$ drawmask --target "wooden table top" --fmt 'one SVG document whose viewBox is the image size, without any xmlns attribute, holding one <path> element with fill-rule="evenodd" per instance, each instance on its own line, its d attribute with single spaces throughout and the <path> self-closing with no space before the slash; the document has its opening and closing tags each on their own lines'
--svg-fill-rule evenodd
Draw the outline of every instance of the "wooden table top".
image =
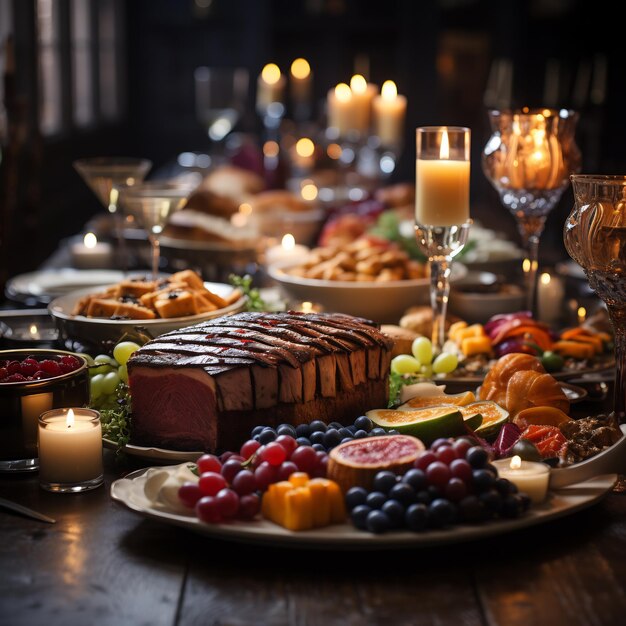
<svg viewBox="0 0 626 626">
<path fill-rule="evenodd" d="M 78 495 L 51 494 L 39 489 L 37 476 L 0 476 L 0 494 L 58 519 L 53 526 L 0 510 L 0 624 L 5 626 L 104 625 L 147 624 L 151 626 L 204 624 L 227 625 L 267 624 L 324 625 L 415 624 L 489 626 L 626 624 L 626 496 L 612 492 L 603 502 L 587 510 L 553 522 L 489 540 L 429 549 L 362 553 L 266 548 L 223 542 L 143 518 L 112 501 L 108 495 L 111 481 L 138 467 L 136 459 L 119 460 L 112 451 L 105 451 L 106 487 Z"/>
</svg>

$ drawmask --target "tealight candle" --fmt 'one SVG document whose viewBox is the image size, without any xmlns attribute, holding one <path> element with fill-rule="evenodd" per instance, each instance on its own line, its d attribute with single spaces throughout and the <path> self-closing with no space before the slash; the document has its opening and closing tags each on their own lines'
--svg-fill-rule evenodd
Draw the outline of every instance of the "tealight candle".
<svg viewBox="0 0 626 626">
<path fill-rule="evenodd" d="M 528 494 L 532 502 L 536 504 L 543 502 L 546 498 L 549 483 L 550 471 L 550 467 L 544 463 L 536 462 L 522 461 L 521 457 L 516 455 L 509 459 L 501 459 L 492 463 L 497 468 L 499 477 L 507 479 L 516 485 L 520 491 Z"/>
<path fill-rule="evenodd" d="M 110 267 L 112 260 L 112 250 L 111 245 L 105 242 L 99 242 L 95 234 L 91 233 L 87 233 L 84 237 L 82 242 L 76 243 L 71 245 L 71 255 L 73 264 L 76 268 L 85 269 L 93 269 Z"/>
<path fill-rule="evenodd" d="M 407 104 L 406 96 L 398 95 L 396 86 L 394 82 L 389 80 L 383 83 L 380 95 L 376 96 L 373 101 L 373 106 L 375 125 L 375 133 L 379 138 L 383 146 L 395 146 L 401 144 L 404 130 L 404 126 Z"/>
<path fill-rule="evenodd" d="M 288 232 L 283 237 L 280 245 L 273 246 L 267 249 L 266 254 L 266 261 L 268 265 L 281 264 L 286 264 L 289 262 L 295 262 L 302 259 L 309 251 L 308 247 L 300 244 L 296 244 L 294 236 Z"/>
<path fill-rule="evenodd" d="M 292 310 L 306 314 L 311 313 L 319 313 L 324 311 L 324 307 L 320 304 L 309 301 L 303 301 L 295 304 Z"/>
<path fill-rule="evenodd" d="M 53 409 L 42 414 L 39 419 L 38 442 L 39 448 L 40 486 L 47 490 L 57 492 L 79 492 L 95 488 L 103 484 L 102 445 L 102 433 L 99 412 L 90 409 L 79 408 L 69 409 Z"/>
</svg>

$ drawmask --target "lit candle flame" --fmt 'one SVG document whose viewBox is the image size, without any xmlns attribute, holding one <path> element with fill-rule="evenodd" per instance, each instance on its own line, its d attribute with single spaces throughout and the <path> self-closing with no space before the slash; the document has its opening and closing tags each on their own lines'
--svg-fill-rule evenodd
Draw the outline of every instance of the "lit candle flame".
<svg viewBox="0 0 626 626">
<path fill-rule="evenodd" d="M 75 421 L 75 416 L 73 410 L 70 408 L 67 414 L 66 419 L 66 425 L 68 429 L 72 427 L 74 425 Z"/>
<path fill-rule="evenodd" d="M 302 58 L 297 58 L 292 62 L 291 67 L 291 73 L 295 78 L 300 79 L 304 79 L 308 77 L 310 73 L 310 65 L 306 59 Z"/>
<path fill-rule="evenodd" d="M 36 324 L 31 324 L 29 330 L 30 334 L 33 336 L 37 335 L 38 333 L 38 329 Z"/>
<path fill-rule="evenodd" d="M 244 215 L 250 215 L 252 212 L 252 206 L 248 203 L 242 203 L 239 207 L 239 213 L 243 214 Z"/>
<path fill-rule="evenodd" d="M 312 302 L 306 301 L 305 301 L 301 303 L 301 311 L 304 313 L 312 313 L 313 311 L 313 306 Z"/>
<path fill-rule="evenodd" d="M 94 233 L 88 232 L 84 237 L 83 242 L 85 247 L 89 249 L 91 249 L 95 248 L 98 242 L 97 239 L 96 235 Z"/>
<path fill-rule="evenodd" d="M 351 78 L 350 83 L 350 87 L 352 91 L 356 94 L 364 94 L 367 89 L 367 83 L 364 77 L 360 74 L 356 74 Z"/>
<path fill-rule="evenodd" d="M 510 464 L 510 468 L 514 470 L 516 469 L 520 469 L 522 464 L 522 460 L 520 456 L 516 455 L 512 457 Z"/>
<path fill-rule="evenodd" d="M 350 88 L 347 84 L 343 83 L 339 83 L 335 88 L 335 95 L 338 101 L 343 102 L 347 102 L 350 100 L 352 93 Z"/>
<path fill-rule="evenodd" d="M 274 141 L 268 141 L 263 144 L 263 152 L 265 157 L 273 158 L 278 156 L 280 148 L 278 142 Z"/>
<path fill-rule="evenodd" d="M 310 182 L 302 186 L 301 191 L 302 198 L 306 201 L 312 201 L 316 199 L 318 195 L 318 190 L 316 185 Z"/>
<path fill-rule="evenodd" d="M 263 67 L 261 75 L 263 81 L 268 84 L 271 85 L 277 84 L 281 77 L 281 72 L 278 66 L 273 63 L 269 63 Z"/>
<path fill-rule="evenodd" d="M 581 324 L 586 320 L 586 316 L 587 312 L 585 307 L 581 306 L 580 306 L 577 311 L 577 315 L 579 324 Z"/>
<path fill-rule="evenodd" d="M 446 129 L 444 129 L 442 136 L 440 148 L 440 159 L 449 159 L 449 141 L 448 134 Z"/>
<path fill-rule="evenodd" d="M 540 282 L 544 285 L 549 285 L 551 281 L 551 277 L 549 273 L 542 273 L 540 277 Z"/>
<path fill-rule="evenodd" d="M 381 97 L 385 100 L 394 100 L 397 96 L 397 88 L 395 82 L 390 80 L 388 80 L 383 83 L 381 91 Z"/>
<path fill-rule="evenodd" d="M 305 158 L 311 157 L 315 150 L 315 146 L 313 142 L 310 138 L 305 137 L 298 140 L 296 144 L 296 151 L 299 156 Z"/>
<path fill-rule="evenodd" d="M 293 235 L 289 233 L 288 233 L 283 236 L 281 244 L 283 249 L 287 251 L 293 250 L 295 246 L 295 239 Z"/>
<path fill-rule="evenodd" d="M 530 271 L 531 267 L 531 263 L 530 259 L 526 258 L 523 260 L 522 267 L 524 273 L 528 273 Z"/>
</svg>

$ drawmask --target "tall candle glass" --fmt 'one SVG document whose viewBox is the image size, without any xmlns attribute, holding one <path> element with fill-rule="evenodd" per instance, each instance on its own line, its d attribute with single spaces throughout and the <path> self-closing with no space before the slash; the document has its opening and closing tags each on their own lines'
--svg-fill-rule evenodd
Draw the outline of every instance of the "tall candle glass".
<svg viewBox="0 0 626 626">
<path fill-rule="evenodd" d="M 574 137 L 578 115 L 571 110 L 537 109 L 524 108 L 520 110 L 489 110 L 492 133 L 483 151 L 482 165 L 485 175 L 498 192 L 502 203 L 514 216 L 528 255 L 525 269 L 527 296 L 527 309 L 536 313 L 537 272 L 539 243 L 547 216 L 557 203 L 569 181 L 569 175 L 578 171 L 581 163 L 581 156 Z"/>
<path fill-rule="evenodd" d="M 452 260 L 463 248 L 467 241 L 471 221 L 469 217 L 470 133 L 470 128 L 460 127 L 435 126 L 416 128 L 416 238 L 429 260 L 431 282 L 430 293 L 433 314 L 432 339 L 434 347 L 441 349 L 445 340 L 445 323 L 449 293 L 449 281 Z"/>
<path fill-rule="evenodd" d="M 606 304 L 614 330 L 616 366 L 614 409 L 621 422 L 626 421 L 626 176 L 573 175 L 571 179 L 573 185 L 575 204 L 564 226 L 564 242 L 570 256 L 583 268 L 591 286 L 597 294 Z"/>
</svg>

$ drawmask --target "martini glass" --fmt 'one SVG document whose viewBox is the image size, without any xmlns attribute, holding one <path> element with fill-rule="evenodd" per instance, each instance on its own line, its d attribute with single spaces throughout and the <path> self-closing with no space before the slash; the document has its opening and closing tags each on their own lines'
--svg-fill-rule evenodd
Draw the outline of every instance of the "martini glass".
<svg viewBox="0 0 626 626">
<path fill-rule="evenodd" d="M 157 280 L 160 257 L 160 236 L 170 216 L 184 206 L 188 197 L 195 187 L 187 183 L 183 182 L 153 181 L 155 182 L 145 182 L 122 189 L 120 200 L 125 210 L 136 219 L 138 223 L 145 231 L 151 244 L 152 258 L 151 266 L 153 279 Z"/>
<path fill-rule="evenodd" d="M 123 269 L 126 270 L 127 258 L 123 233 L 122 215 L 119 209 L 119 194 L 122 187 L 126 188 L 142 182 L 152 165 L 151 160 L 126 157 L 96 157 L 81 159 L 74 161 L 73 165 L 84 181 L 113 216 Z"/>
</svg>

